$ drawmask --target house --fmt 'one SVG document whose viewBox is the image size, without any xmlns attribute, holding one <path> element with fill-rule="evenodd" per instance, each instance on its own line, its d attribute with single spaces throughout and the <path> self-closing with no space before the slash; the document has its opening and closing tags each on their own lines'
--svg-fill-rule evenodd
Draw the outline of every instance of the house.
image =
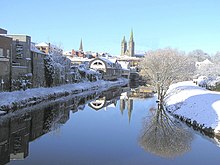
<svg viewBox="0 0 220 165">
<path fill-rule="evenodd" d="M 31 37 L 26 35 L 8 35 L 6 36 L 12 38 L 12 68 L 11 72 L 12 90 L 15 90 L 20 89 L 21 85 L 21 81 L 25 81 L 28 84 L 30 84 L 32 78 L 31 67 Z"/>
<path fill-rule="evenodd" d="M 44 59 L 46 55 L 46 54 L 42 52 L 38 49 L 36 48 L 34 43 L 31 43 L 31 65 L 32 81 L 32 87 L 36 88 L 37 87 L 42 87 L 46 86 L 45 74 L 45 70 Z"/>
<path fill-rule="evenodd" d="M 7 30 L 0 28 L 0 34 L 7 34 Z"/>
<path fill-rule="evenodd" d="M 42 42 L 35 45 L 41 52 L 42 52 L 46 54 L 56 53 L 57 54 L 63 54 L 63 50 L 57 46 L 50 43 Z"/>
<path fill-rule="evenodd" d="M 130 63 L 127 61 L 118 61 L 119 63 L 122 67 L 122 77 L 129 79 L 130 77 Z"/>
<path fill-rule="evenodd" d="M 10 91 L 11 89 L 11 61 L 12 51 L 11 53 L 12 47 L 12 39 L 8 37 L 3 34 L 4 35 L 0 35 L 0 91 Z M 1 30 L 0 28 L 0 32 L 1 34 Z"/>
<path fill-rule="evenodd" d="M 197 69 L 201 69 L 209 67 L 215 65 L 209 60 L 207 59 L 201 62 L 196 62 L 195 66 L 196 66 Z"/>
<path fill-rule="evenodd" d="M 100 57 L 99 57 L 97 58 L 96 58 L 90 61 L 89 66 L 89 68 L 93 69 L 100 72 L 101 73 L 104 80 L 114 80 L 121 77 L 122 72 L 122 68 L 120 64 L 118 63 L 116 59 L 114 59 L 112 60 Z"/>
</svg>

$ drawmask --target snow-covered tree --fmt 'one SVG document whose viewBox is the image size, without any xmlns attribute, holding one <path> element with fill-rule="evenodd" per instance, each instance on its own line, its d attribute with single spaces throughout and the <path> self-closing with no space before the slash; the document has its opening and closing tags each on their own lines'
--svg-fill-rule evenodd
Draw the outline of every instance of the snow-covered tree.
<svg viewBox="0 0 220 165">
<path fill-rule="evenodd" d="M 201 65 L 197 66 L 196 64 L 196 69 L 195 75 L 201 76 L 214 77 L 212 78 L 219 76 L 220 76 L 220 62 L 210 63 L 212 62 L 206 63 L 205 62 L 207 61 L 204 61 L 204 63 L 201 62 Z M 197 64 L 199 63 L 195 63 Z"/>
<path fill-rule="evenodd" d="M 219 51 L 211 58 L 213 59 L 211 59 L 213 63 L 218 63 L 219 65 L 220 61 L 220 52 Z"/>
<path fill-rule="evenodd" d="M 188 56 L 192 58 L 195 62 L 201 62 L 207 59 L 210 60 L 211 60 L 211 58 L 208 54 L 203 51 L 199 49 L 195 50 L 194 50 L 188 53 Z"/>
<path fill-rule="evenodd" d="M 46 85 L 48 87 L 52 87 L 53 85 L 54 78 L 55 72 L 55 68 L 53 59 L 51 55 L 47 55 L 44 60 L 45 69 L 45 73 Z"/>
<path fill-rule="evenodd" d="M 192 77 L 195 67 L 194 62 L 193 62 L 182 52 L 169 48 L 165 48 L 167 49 L 160 49 L 153 51 L 148 51 L 143 59 L 140 64 L 141 68 L 141 75 L 145 76 L 146 78 L 151 80 L 152 84 L 156 87 L 158 94 L 158 99 L 162 102 L 168 88 L 171 84 L 178 81 L 187 80 Z"/>
</svg>

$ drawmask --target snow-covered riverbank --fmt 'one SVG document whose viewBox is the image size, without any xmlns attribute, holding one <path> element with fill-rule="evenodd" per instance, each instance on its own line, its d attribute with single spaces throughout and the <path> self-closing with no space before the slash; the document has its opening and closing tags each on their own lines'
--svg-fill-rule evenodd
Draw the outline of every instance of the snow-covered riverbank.
<svg viewBox="0 0 220 165">
<path fill-rule="evenodd" d="M 66 96 L 80 93 L 85 91 L 94 90 L 100 90 L 107 89 L 113 87 L 122 86 L 128 84 L 128 79 L 124 79 L 122 78 L 115 81 L 106 81 L 102 80 L 95 82 L 86 82 L 74 84 L 68 84 L 51 88 L 40 88 L 28 89 L 24 91 L 4 92 L 0 93 L 0 114 L 5 112 L 3 111 L 13 110 L 37 104 L 41 102 Z"/>
<path fill-rule="evenodd" d="M 219 134 L 220 132 L 220 93 L 207 90 L 203 88 L 197 86 L 192 82 L 186 81 L 188 82 L 182 82 L 171 85 L 168 91 L 167 96 L 165 99 L 165 106 L 167 110 L 168 111 L 172 114 L 183 118 L 192 124 L 195 123 L 201 127 L 199 128 L 205 129 L 210 128 L 208 129 L 214 131 L 214 133 Z"/>
</svg>

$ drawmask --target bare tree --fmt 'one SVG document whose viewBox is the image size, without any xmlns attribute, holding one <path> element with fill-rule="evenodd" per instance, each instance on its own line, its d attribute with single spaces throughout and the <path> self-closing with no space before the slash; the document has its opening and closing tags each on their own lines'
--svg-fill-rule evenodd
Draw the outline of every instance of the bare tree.
<svg viewBox="0 0 220 165">
<path fill-rule="evenodd" d="M 158 99 L 162 102 L 165 96 L 167 90 L 169 86 L 173 83 L 178 81 L 187 80 L 192 77 L 195 67 L 194 62 L 183 53 L 185 52 L 180 52 L 174 49 L 168 48 L 164 49 L 159 49 L 154 51 L 150 51 L 146 53 L 145 57 L 140 64 L 141 70 L 141 75 L 149 79 L 150 77 L 152 84 L 156 87 L 158 94 Z"/>
<path fill-rule="evenodd" d="M 150 152 L 159 156 L 169 158 L 173 158 L 182 154 L 190 150 L 191 140 L 192 142 L 193 137 L 190 131 L 189 131 L 185 128 L 176 120 L 171 119 L 166 113 L 165 110 L 161 109 L 159 110 L 154 110 L 152 115 L 145 118 L 144 117 L 143 127 L 141 133 L 139 137 L 139 144 L 145 151 Z"/>
<path fill-rule="evenodd" d="M 210 60 L 211 60 L 211 59 L 210 55 L 206 53 L 202 50 L 198 49 L 197 49 L 195 50 L 194 50 L 188 53 L 188 56 L 192 58 L 195 62 L 201 62 L 207 59 Z"/>
</svg>

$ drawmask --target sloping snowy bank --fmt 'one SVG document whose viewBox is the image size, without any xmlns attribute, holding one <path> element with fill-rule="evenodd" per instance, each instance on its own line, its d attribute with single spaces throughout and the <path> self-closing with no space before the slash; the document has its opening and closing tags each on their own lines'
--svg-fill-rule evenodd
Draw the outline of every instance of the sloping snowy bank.
<svg viewBox="0 0 220 165">
<path fill-rule="evenodd" d="M 165 106 L 167 110 L 168 111 L 172 114 L 177 116 L 186 119 L 191 123 L 196 123 L 203 129 L 208 128 L 214 131 L 214 133 L 220 133 L 220 92 L 213 92 L 197 86 L 192 82 L 186 81 L 188 82 L 182 82 L 171 85 L 167 93 L 167 95 L 165 99 Z"/>
<path fill-rule="evenodd" d="M 4 111 L 13 110 L 11 111 L 18 109 L 33 105 L 34 105 L 41 102 L 58 98 L 65 96 L 76 94 L 86 91 L 93 90 L 98 90 L 107 89 L 111 87 L 114 87 L 126 85 L 129 81 L 126 79 L 121 78 L 116 81 L 106 81 L 102 80 L 94 82 L 86 82 L 74 84 L 68 84 L 51 88 L 39 88 L 29 89 L 25 91 L 4 92 L 0 93 L 0 115 Z"/>
</svg>

